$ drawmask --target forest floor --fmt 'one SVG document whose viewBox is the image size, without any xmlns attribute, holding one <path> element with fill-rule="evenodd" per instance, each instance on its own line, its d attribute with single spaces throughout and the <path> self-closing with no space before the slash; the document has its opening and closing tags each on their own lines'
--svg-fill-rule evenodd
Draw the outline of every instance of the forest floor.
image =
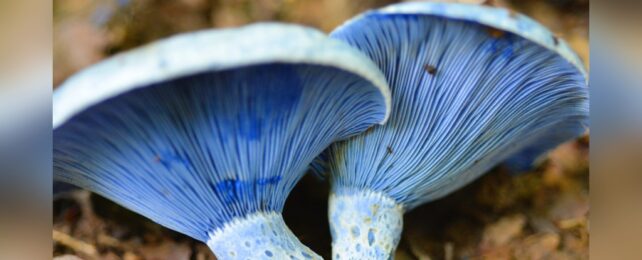
<svg viewBox="0 0 642 260">
<path fill-rule="evenodd" d="M 589 137 L 559 146 L 538 169 L 513 176 L 500 166 L 462 189 L 440 200 L 419 207 L 405 215 L 403 236 L 396 254 L 397 259 L 588 259 L 589 223 L 588 185 L 589 181 L 588 152 Z M 93 1 L 71 0 L 56 0 L 54 4 L 54 82 L 56 86 L 74 72 L 116 53 L 175 33 L 213 27 L 229 27 L 257 21 L 276 20 L 313 26 L 327 32 L 345 20 L 367 9 L 383 6 L 396 1 L 304 0 L 99 0 Z M 76 191 L 54 197 L 53 232 L 55 259 L 166 259 L 179 260 L 216 258 L 204 244 L 158 225 L 97 195 L 84 191 Z M 327 221 L 327 184 L 311 176 L 306 176 L 291 193 L 285 207 L 284 217 L 288 225 L 304 244 L 329 260 L 330 236 Z M 523 0 L 519 1 L 491 1 L 495 5 L 507 7 L 526 14 L 542 23 L 568 42 L 588 66 L 588 0 Z"/>
</svg>

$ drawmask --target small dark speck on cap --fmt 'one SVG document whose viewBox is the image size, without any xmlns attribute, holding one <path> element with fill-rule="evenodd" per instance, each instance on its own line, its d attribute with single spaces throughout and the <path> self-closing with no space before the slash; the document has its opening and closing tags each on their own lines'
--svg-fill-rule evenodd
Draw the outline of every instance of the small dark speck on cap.
<svg viewBox="0 0 642 260">
<path fill-rule="evenodd" d="M 505 35 L 505 32 L 501 30 L 495 28 L 489 27 L 487 27 L 487 30 L 490 36 L 494 38 L 499 38 Z"/>
<path fill-rule="evenodd" d="M 387 146 L 387 150 L 388 154 L 392 154 L 393 152 L 392 148 L 390 147 L 392 146 Z"/>
<path fill-rule="evenodd" d="M 364 133 L 368 133 L 373 131 L 375 129 L 371 126 L 367 128 L 364 132 Z"/>
<path fill-rule="evenodd" d="M 552 37 L 554 45 L 558 46 L 557 45 L 559 44 L 559 40 L 557 36 L 553 35 Z"/>
<path fill-rule="evenodd" d="M 437 68 L 436 67 L 432 65 L 426 64 L 424 67 L 424 68 L 429 74 L 434 75 L 436 74 L 437 70 Z"/>
</svg>

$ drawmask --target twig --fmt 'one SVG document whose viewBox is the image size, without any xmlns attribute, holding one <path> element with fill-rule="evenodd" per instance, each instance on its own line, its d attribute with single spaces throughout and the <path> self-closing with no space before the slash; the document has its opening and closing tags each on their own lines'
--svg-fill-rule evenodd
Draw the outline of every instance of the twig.
<svg viewBox="0 0 642 260">
<path fill-rule="evenodd" d="M 97 249 L 92 245 L 80 240 L 74 238 L 65 233 L 53 229 L 53 234 L 52 236 L 54 241 L 70 248 L 77 252 L 83 253 L 88 256 L 97 257 Z"/>
</svg>

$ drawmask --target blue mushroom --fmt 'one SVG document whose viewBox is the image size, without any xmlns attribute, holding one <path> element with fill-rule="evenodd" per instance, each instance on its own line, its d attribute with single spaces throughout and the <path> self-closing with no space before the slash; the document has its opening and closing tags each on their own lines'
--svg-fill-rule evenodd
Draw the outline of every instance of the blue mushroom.
<svg viewBox="0 0 642 260">
<path fill-rule="evenodd" d="M 314 158 L 333 142 L 352 136 L 387 120 L 390 104 L 390 94 L 384 77 L 375 64 L 359 51 L 314 29 L 278 23 L 262 23 L 231 29 L 208 30 L 177 35 L 110 58 L 73 76 L 55 91 L 53 99 L 54 180 L 67 182 L 88 189 L 114 201 L 160 224 L 206 243 L 220 259 L 320 259 L 318 255 L 302 244 L 286 226 L 280 214 L 287 196 Z"/>
<path fill-rule="evenodd" d="M 329 203 L 329 215 L 333 237 L 333 258 L 338 259 L 387 259 L 392 257 L 399 242 L 404 213 L 422 204 L 442 197 L 470 182 L 494 166 L 504 162 L 515 168 L 530 167 L 539 156 L 560 143 L 584 134 L 588 124 L 588 99 L 586 73 L 579 58 L 572 52 L 565 42 L 531 19 L 504 9 L 478 5 L 416 2 L 397 4 L 364 13 L 350 20 L 332 32 L 331 37 L 342 40 L 362 51 L 376 63 L 385 75 L 392 93 L 392 114 L 387 124 L 373 127 L 361 135 L 332 145 L 323 156 L 330 178 L 332 190 Z"/>
</svg>

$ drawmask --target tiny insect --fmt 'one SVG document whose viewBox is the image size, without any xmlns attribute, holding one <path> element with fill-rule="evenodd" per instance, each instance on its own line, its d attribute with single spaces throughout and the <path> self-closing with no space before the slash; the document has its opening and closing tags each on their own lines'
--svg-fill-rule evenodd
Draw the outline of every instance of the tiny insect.
<svg viewBox="0 0 642 260">
<path fill-rule="evenodd" d="M 392 148 L 390 147 L 392 146 L 387 146 L 387 150 L 388 154 L 392 154 L 393 152 Z"/>
<path fill-rule="evenodd" d="M 559 43 L 559 41 L 558 36 L 557 38 L 554 34 L 552 37 L 554 45 L 558 45 Z"/>
</svg>

